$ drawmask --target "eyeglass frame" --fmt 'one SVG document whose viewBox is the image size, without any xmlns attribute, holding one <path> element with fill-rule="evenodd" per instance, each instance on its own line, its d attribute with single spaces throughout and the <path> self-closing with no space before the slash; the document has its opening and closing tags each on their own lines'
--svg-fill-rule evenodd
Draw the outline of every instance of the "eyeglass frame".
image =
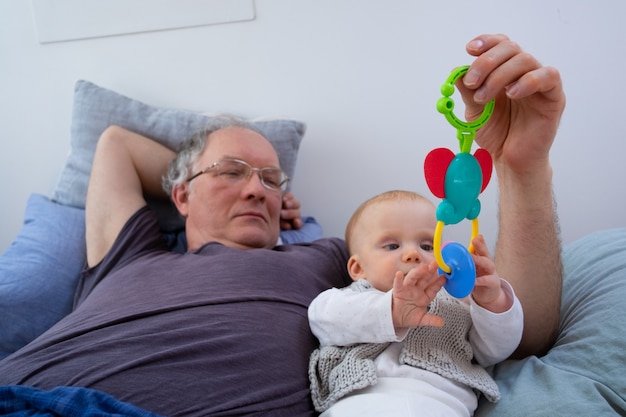
<svg viewBox="0 0 626 417">
<path fill-rule="evenodd" d="M 220 163 L 227 162 L 235 162 L 247 167 L 249 171 L 245 177 L 248 181 L 255 171 L 256 172 L 262 185 L 269 190 L 279 192 L 286 192 L 288 183 L 291 179 L 289 177 L 281 168 L 269 166 L 260 168 L 254 167 L 245 161 L 237 158 L 224 158 L 215 162 L 214 162 L 205 168 L 186 179 L 185 182 L 189 183 L 194 179 L 202 175 L 219 166 Z M 275 188 L 266 183 L 261 172 L 268 169 L 278 171 L 282 174 L 282 180 L 278 186 L 278 188 Z"/>
</svg>

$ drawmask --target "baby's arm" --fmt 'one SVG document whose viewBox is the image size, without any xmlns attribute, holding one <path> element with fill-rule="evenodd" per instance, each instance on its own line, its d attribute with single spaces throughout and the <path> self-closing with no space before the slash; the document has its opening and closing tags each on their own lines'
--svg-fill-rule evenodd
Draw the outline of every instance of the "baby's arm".
<svg viewBox="0 0 626 417">
<path fill-rule="evenodd" d="M 308 310 L 308 317 L 312 333 L 316 336 L 322 346 L 332 345 L 339 346 L 346 346 L 358 343 L 381 343 L 398 340 L 393 326 L 391 314 L 391 291 L 385 292 L 372 289 L 360 292 L 348 287 L 343 289 L 332 288 L 321 293 L 311 303 Z"/>
<path fill-rule="evenodd" d="M 473 325 L 469 335 L 469 339 L 474 351 L 474 357 L 481 366 L 490 366 L 505 359 L 511 355 L 518 346 L 521 339 L 523 328 L 523 313 L 521 305 L 510 284 L 500 277 L 497 273 L 483 236 L 477 236 L 472 242 L 475 249 L 474 259 L 477 273 L 476 284 L 471 296 L 472 300 L 471 313 Z"/>
<path fill-rule="evenodd" d="M 508 311 L 498 314 L 484 309 L 474 302 L 471 303 L 470 312 L 473 324 L 469 334 L 469 340 L 472 346 L 475 360 L 483 367 L 489 366 L 508 358 L 518 346 L 521 339 L 523 328 L 523 313 L 521 304 L 515 295 L 512 286 L 502 279 L 502 288 L 514 301 L 512 306 Z"/>
</svg>

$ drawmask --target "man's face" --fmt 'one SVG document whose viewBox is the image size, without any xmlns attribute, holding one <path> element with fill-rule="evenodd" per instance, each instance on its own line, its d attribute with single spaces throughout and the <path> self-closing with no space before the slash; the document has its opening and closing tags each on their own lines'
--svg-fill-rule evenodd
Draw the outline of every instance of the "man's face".
<svg viewBox="0 0 626 417">
<path fill-rule="evenodd" d="M 280 210 L 282 202 L 281 192 L 268 189 L 261 182 L 257 173 L 253 172 L 250 177 L 233 184 L 217 176 L 211 170 L 184 185 L 186 193 L 182 201 L 176 205 L 186 218 L 186 229 L 189 250 L 193 250 L 208 242 L 217 241 L 227 246 L 245 249 L 254 248 L 272 248 L 278 239 Z M 257 133 L 243 128 L 233 127 L 219 130 L 210 135 L 208 144 L 192 172 L 197 172 L 225 158 L 239 159 L 256 168 L 271 167 L 279 167 L 279 160 L 273 147 L 266 139 Z"/>
</svg>

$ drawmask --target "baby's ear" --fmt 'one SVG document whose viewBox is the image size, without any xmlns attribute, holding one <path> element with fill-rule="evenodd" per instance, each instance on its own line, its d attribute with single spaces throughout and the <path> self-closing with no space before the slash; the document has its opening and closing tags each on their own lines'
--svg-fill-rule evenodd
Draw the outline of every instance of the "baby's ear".
<svg viewBox="0 0 626 417">
<path fill-rule="evenodd" d="M 347 268 L 350 275 L 353 281 L 356 281 L 360 279 L 365 278 L 365 272 L 360 263 L 358 255 L 352 255 L 349 259 L 347 263 Z"/>
</svg>

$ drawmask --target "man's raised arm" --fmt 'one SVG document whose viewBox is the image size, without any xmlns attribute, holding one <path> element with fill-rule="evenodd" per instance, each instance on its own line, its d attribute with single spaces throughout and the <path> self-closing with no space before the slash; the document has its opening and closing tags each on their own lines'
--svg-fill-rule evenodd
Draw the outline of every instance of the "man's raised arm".
<svg viewBox="0 0 626 417">
<path fill-rule="evenodd" d="M 145 205 L 144 193 L 167 198 L 161 187 L 161 178 L 165 173 L 169 162 L 174 156 L 174 152 L 147 138 L 117 126 L 112 126 L 106 129 L 99 139 L 94 158 L 86 199 L 86 233 L 87 261 L 89 266 L 94 266 L 100 262 L 112 246 L 125 223 L 137 210 Z"/>
<path fill-rule="evenodd" d="M 559 234 L 552 192 L 552 169 L 549 158 L 549 151 L 554 140 L 565 104 L 565 98 L 559 72 L 554 68 L 542 65 L 531 55 L 522 50 L 520 46 L 503 35 L 481 35 L 466 45 L 469 54 L 477 57 L 460 84 L 468 120 L 473 120 L 481 113 L 486 102 L 495 97 L 496 103 L 493 115 L 487 124 L 477 132 L 476 141 L 492 154 L 498 179 L 500 197 L 498 242 L 496 247 L 495 260 L 499 273 L 512 284 L 524 309 L 524 331 L 517 355 L 543 354 L 553 345 L 558 330 L 562 281 Z"/>
</svg>

